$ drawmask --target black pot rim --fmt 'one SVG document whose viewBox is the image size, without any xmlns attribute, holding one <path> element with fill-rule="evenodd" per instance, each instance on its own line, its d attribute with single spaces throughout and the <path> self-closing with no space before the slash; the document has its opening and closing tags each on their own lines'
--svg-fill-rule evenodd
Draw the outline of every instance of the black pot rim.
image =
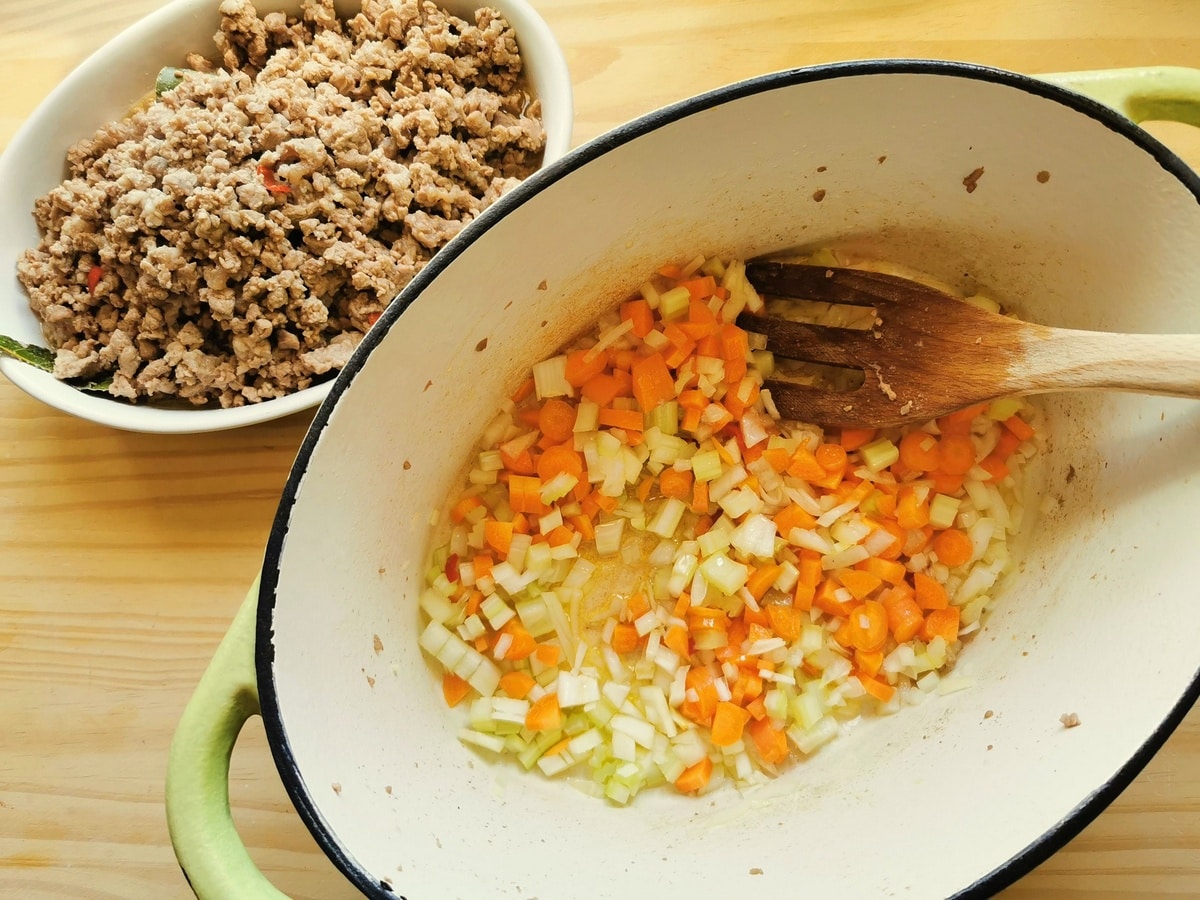
<svg viewBox="0 0 1200 900">
<path fill-rule="evenodd" d="M 1036 77 L 971 63 L 914 59 L 878 59 L 826 64 L 771 73 L 721 87 L 648 113 L 615 128 L 576 149 L 540 171 L 494 203 L 431 260 L 385 311 L 332 385 L 302 443 L 285 486 L 265 550 L 257 610 L 255 662 L 262 717 L 271 750 L 282 781 L 296 809 L 320 847 L 348 880 L 368 897 L 395 900 L 395 889 L 366 872 L 325 823 L 296 763 L 278 702 L 274 669 L 273 625 L 280 558 L 290 519 L 307 466 L 341 396 L 348 390 L 370 353 L 410 305 L 437 276 L 490 227 L 558 180 L 614 149 L 673 122 L 733 100 L 799 84 L 866 75 L 923 74 L 947 76 L 1001 84 L 1054 101 L 1100 122 L 1150 155 L 1200 201 L 1200 177 L 1163 144 L 1111 108 Z M 1060 821 L 1001 864 L 952 896 L 963 900 L 992 897 L 1048 859 L 1090 824 L 1138 775 L 1167 740 L 1200 697 L 1199 669 L 1172 709 L 1125 764 Z"/>
</svg>

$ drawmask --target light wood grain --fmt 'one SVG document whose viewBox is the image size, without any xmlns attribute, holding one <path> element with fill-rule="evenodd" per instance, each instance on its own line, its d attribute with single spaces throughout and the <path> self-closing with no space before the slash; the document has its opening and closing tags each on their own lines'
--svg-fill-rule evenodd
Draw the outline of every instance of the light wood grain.
<svg viewBox="0 0 1200 900">
<path fill-rule="evenodd" d="M 158 437 L 118 433 L 60 416 L 0 382 L 0 897 L 188 897 L 168 842 L 161 796 L 167 749 L 177 717 L 257 568 L 280 490 L 307 423 L 306 415 L 241 431 L 201 437 Z M 1152 64 L 1200 63 L 1200 3 L 1184 0 L 920 0 L 681 0 L 660 4 L 629 0 L 534 0 L 565 47 L 575 83 L 578 143 L 655 106 L 740 78 L 791 66 L 862 57 L 923 56 L 971 60 L 1031 72 Z M 1195 710 L 1131 787 L 1078 838 L 1006 893 L 1013 898 L 1200 896 L 1200 711 Z M 155 0 L 0 0 L 0 146 L 68 70 L 117 31 L 159 5 Z M 253 856 L 280 888 L 301 899 L 357 896 L 311 841 L 279 784 L 260 725 L 253 721 L 234 753 L 232 787 L 235 816 Z M 1200 133 L 1177 126 L 1151 127 L 1189 162 L 1200 167 Z"/>
</svg>

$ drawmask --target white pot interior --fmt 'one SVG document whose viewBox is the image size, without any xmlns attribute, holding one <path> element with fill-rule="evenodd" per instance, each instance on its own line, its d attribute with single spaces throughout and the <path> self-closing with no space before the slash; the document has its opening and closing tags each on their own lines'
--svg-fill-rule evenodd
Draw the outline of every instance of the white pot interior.
<svg viewBox="0 0 1200 900">
<path fill-rule="evenodd" d="M 703 252 L 748 257 L 784 249 L 867 241 L 881 256 L 963 284 L 982 284 L 1040 323 L 1114 330 L 1200 332 L 1200 207 L 1182 166 L 1145 138 L 1074 108 L 1030 81 L 961 68 L 868 64 L 774 77 L 636 124 L 569 157 L 480 219 L 428 277 L 411 308 L 384 320 L 360 369 L 339 381 L 303 451 L 269 551 L 260 624 L 260 678 L 268 726 L 290 791 L 328 849 L 369 893 L 385 880 L 405 897 L 658 897 L 755 891 L 758 896 L 948 896 L 1008 866 L 975 890 L 993 893 L 1084 825 L 1086 814 L 1030 850 L 1029 863 L 1008 863 L 1096 796 L 1091 814 L 1133 775 L 1194 693 L 1200 642 L 1200 554 L 1193 553 L 1200 407 L 1186 401 L 1119 395 L 1079 395 L 1045 400 L 1050 422 L 1046 495 L 1057 502 L 1035 525 L 1022 569 L 999 595 L 998 609 L 961 657 L 957 671 L 977 678 L 976 686 L 860 727 L 757 793 L 723 791 L 701 800 L 652 791 L 622 810 L 478 754 L 456 740 L 457 723 L 417 645 L 417 598 L 431 527 L 484 425 L 527 368 L 628 293 L 658 264 Z M 985 170 L 972 193 L 962 180 L 979 166 Z M 1065 730 L 1058 717 L 1076 712 L 1083 725 Z"/>
</svg>

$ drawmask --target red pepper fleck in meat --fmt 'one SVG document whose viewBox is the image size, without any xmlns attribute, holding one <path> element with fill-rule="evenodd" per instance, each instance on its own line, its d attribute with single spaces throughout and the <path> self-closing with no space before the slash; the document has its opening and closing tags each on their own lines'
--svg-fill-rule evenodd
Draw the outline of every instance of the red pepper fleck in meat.
<svg viewBox="0 0 1200 900">
<path fill-rule="evenodd" d="M 264 185 L 268 191 L 279 193 L 291 193 L 291 186 L 277 180 L 274 170 L 268 165 L 262 164 L 257 167 L 257 172 L 263 180 Z"/>
<path fill-rule="evenodd" d="M 104 274 L 103 266 L 93 265 L 89 270 L 87 276 L 87 284 L 89 294 L 94 296 L 97 287 Z"/>
</svg>

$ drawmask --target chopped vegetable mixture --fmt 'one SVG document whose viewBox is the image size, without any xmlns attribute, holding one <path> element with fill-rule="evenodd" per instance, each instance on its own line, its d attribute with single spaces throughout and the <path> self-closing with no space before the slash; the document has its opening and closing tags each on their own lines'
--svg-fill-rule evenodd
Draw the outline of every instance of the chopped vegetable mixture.
<svg viewBox="0 0 1200 900">
<path fill-rule="evenodd" d="M 444 701 L 465 711 L 460 739 L 553 777 L 563 775 L 620 805 L 644 788 L 665 785 L 683 793 L 705 793 L 728 781 L 741 786 L 763 781 L 830 741 L 861 715 L 893 713 L 927 695 L 966 687 L 967 679 L 948 673 L 966 637 L 978 629 L 996 580 L 1010 567 L 1009 540 L 1022 521 L 1022 466 L 1037 452 L 1039 412 L 1019 398 L 973 407 L 913 429 L 823 431 L 812 424 L 781 421 L 762 382 L 774 372 L 773 356 L 733 321 L 742 310 L 764 308 L 740 262 L 699 257 L 686 265 L 665 265 L 590 334 L 538 365 L 487 429 L 466 486 L 450 507 L 450 540 L 433 553 L 420 604 L 428 619 L 419 644 L 442 665 Z"/>
</svg>

